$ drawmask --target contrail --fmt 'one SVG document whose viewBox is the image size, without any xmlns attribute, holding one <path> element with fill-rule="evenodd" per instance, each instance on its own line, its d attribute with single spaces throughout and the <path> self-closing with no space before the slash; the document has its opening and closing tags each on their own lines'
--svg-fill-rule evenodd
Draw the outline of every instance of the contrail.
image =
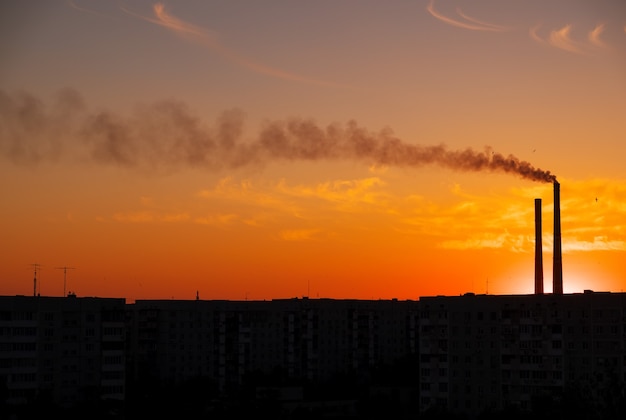
<svg viewBox="0 0 626 420">
<path fill-rule="evenodd" d="M 407 142 L 396 137 L 388 130 L 373 132 L 360 126 L 354 121 L 321 125 L 310 119 L 293 118 L 266 122 L 257 134 L 248 139 L 243 139 L 245 113 L 237 109 L 224 111 L 216 120 L 212 127 L 207 127 L 180 102 L 166 101 L 140 107 L 130 116 L 125 117 L 104 111 L 89 113 L 76 92 L 67 91 L 51 109 L 34 96 L 23 93 L 10 95 L 0 90 L 0 150 L 4 158 L 19 164 L 31 164 L 62 153 L 67 148 L 73 150 L 79 145 L 92 161 L 101 164 L 171 171 L 185 167 L 198 167 L 213 171 L 218 170 L 267 165 L 275 161 L 315 161 L 348 160 L 381 165 L 418 168 L 432 164 L 458 171 L 509 173 L 532 181 L 553 182 L 557 177 L 513 156 L 497 153 L 487 146 L 482 152 L 469 148 L 461 150 L 450 150 L 444 145 L 425 146 Z"/>
</svg>

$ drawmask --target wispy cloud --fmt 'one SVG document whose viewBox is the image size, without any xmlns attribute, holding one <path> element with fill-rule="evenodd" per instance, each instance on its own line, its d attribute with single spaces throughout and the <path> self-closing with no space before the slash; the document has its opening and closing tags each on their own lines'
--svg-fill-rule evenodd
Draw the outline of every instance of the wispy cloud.
<svg viewBox="0 0 626 420">
<path fill-rule="evenodd" d="M 562 217 L 563 251 L 605 251 L 626 250 L 626 223 L 622 217 L 626 209 L 626 184 L 614 180 L 596 179 L 568 182 L 562 194 Z"/>
<path fill-rule="evenodd" d="M 502 201 L 502 197 L 482 195 L 474 196 L 464 192 L 456 185 L 451 192 L 461 200 L 451 206 L 442 206 L 422 201 L 415 203 L 415 214 L 404 218 L 404 223 L 414 229 L 411 233 L 430 236 L 440 248 L 461 250 L 499 248 L 517 252 L 533 252 L 535 244 L 533 226 L 534 220 L 533 198 L 546 194 L 545 187 L 539 192 L 535 186 L 510 191 L 520 199 Z M 561 181 L 562 252 L 626 251 L 626 224 L 622 218 L 626 208 L 626 183 L 602 179 L 592 179 L 581 181 L 569 180 Z M 546 200 L 543 211 L 546 221 L 543 242 L 545 252 L 551 252 L 552 244 L 551 220 L 553 207 L 551 200 Z M 454 233 L 449 229 L 454 225 Z"/>
<path fill-rule="evenodd" d="M 143 15 L 132 11 L 126 8 L 121 8 L 126 12 L 134 16 L 157 25 L 162 26 L 183 37 L 189 40 L 194 41 L 210 49 L 232 63 L 257 73 L 281 79 L 310 84 L 333 87 L 349 87 L 349 86 L 307 77 L 263 64 L 250 59 L 225 46 L 219 41 L 216 33 L 183 20 L 167 12 L 164 4 L 158 3 L 153 6 L 154 17 Z"/>
<path fill-rule="evenodd" d="M 81 12 L 87 13 L 107 18 L 108 19 L 115 19 L 113 16 L 106 14 L 90 9 L 77 5 L 75 1 L 71 0 L 66 0 L 66 4 L 70 7 Z"/>
<path fill-rule="evenodd" d="M 568 241 L 562 245 L 563 252 L 582 251 L 626 251 L 626 242 L 622 240 L 613 240 L 606 236 L 597 236 L 590 240 L 580 240 L 576 239 Z"/>
<path fill-rule="evenodd" d="M 583 52 L 576 43 L 572 40 L 570 35 L 571 31 L 572 25 L 569 24 L 558 30 L 554 30 L 550 32 L 549 43 L 555 47 L 568 51 L 576 53 L 581 53 Z"/>
<path fill-rule="evenodd" d="M 529 199 L 526 203 L 514 202 L 510 200 L 504 200 L 499 196 L 474 195 L 465 191 L 458 185 L 453 185 L 449 191 L 460 200 L 452 205 L 441 205 L 421 201 L 414 204 L 415 214 L 404 219 L 404 223 L 413 227 L 415 234 L 428 235 L 439 248 L 463 250 L 474 249 L 505 249 L 515 252 L 530 252 L 533 248 L 532 222 L 534 208 L 530 205 L 523 205 L 533 202 Z"/>
<path fill-rule="evenodd" d="M 249 209 L 250 214 L 257 214 L 261 210 L 275 214 L 275 219 L 284 218 L 286 215 L 298 219 L 313 219 L 325 212 L 329 214 L 338 211 L 346 213 L 385 213 L 389 211 L 390 196 L 381 189 L 385 187 L 385 182 L 376 177 L 348 180 L 334 180 L 308 185 L 304 184 L 290 185 L 284 178 L 272 184 L 260 184 L 247 180 L 236 181 L 230 176 L 219 181 L 216 186 L 211 189 L 205 189 L 199 192 L 197 196 L 205 200 L 238 203 L 240 209 Z"/>
<path fill-rule="evenodd" d="M 235 180 L 225 177 L 212 188 L 201 192 L 198 197 L 203 199 L 202 210 L 189 210 L 155 209 L 151 200 L 141 198 L 142 204 L 151 208 L 116 213 L 111 220 L 127 223 L 193 223 L 222 228 L 237 228 L 243 225 L 266 229 L 274 239 L 286 241 L 309 241 L 340 234 L 346 227 L 346 221 L 359 220 L 364 227 L 373 220 L 369 217 L 373 215 L 388 226 L 404 234 L 430 238 L 438 248 L 463 250 L 476 249 L 505 249 L 512 252 L 529 253 L 534 251 L 534 197 L 550 195 L 551 188 L 545 185 L 511 189 L 507 196 L 467 192 L 458 185 L 451 186 L 449 191 L 454 199 L 453 203 L 437 203 L 420 197 L 397 195 L 379 178 L 328 181 L 324 183 L 288 185 L 285 180 L 269 183 L 257 183 L 250 180 Z M 626 207 L 626 183 L 602 179 L 583 180 L 561 180 L 562 249 L 564 253 L 600 251 L 626 251 L 626 224 L 623 219 Z M 553 207 L 549 197 L 542 206 L 546 222 L 543 240 L 545 252 L 550 254 L 552 246 L 551 220 Z"/>
<path fill-rule="evenodd" d="M 240 218 L 235 214 L 212 214 L 210 215 L 202 216 L 194 218 L 194 222 L 198 224 L 212 226 L 224 226 L 231 225 Z"/>
<path fill-rule="evenodd" d="M 213 188 L 209 188 L 198 192 L 197 196 L 201 198 L 212 202 L 229 203 L 235 203 L 238 207 L 237 211 L 238 217 L 242 220 L 255 220 L 255 222 L 245 222 L 251 225 L 259 225 L 261 217 L 277 219 L 289 215 L 298 218 L 302 210 L 299 206 L 295 205 L 292 200 L 279 193 L 281 188 L 274 185 L 255 184 L 249 180 L 236 180 L 232 177 L 226 177 L 218 181 L 218 182 Z M 275 214 L 274 218 L 269 214 Z"/>
<path fill-rule="evenodd" d="M 547 41 L 538 35 L 538 30 L 540 29 L 541 25 L 540 26 L 539 24 L 534 26 L 529 29 L 529 36 L 535 41 L 541 44 L 547 44 Z"/>
<path fill-rule="evenodd" d="M 158 3 L 153 6 L 154 18 L 153 18 L 135 13 L 124 7 L 122 9 L 128 13 L 152 23 L 165 27 L 173 31 L 179 35 L 191 37 L 208 45 L 219 49 L 220 47 L 215 34 L 208 30 L 179 19 L 165 11 L 165 7 L 162 3 Z"/>
<path fill-rule="evenodd" d="M 514 236 L 506 232 L 495 234 L 491 233 L 479 234 L 469 238 L 449 240 L 446 240 L 439 243 L 439 248 L 460 250 L 477 249 L 488 249 L 486 248 L 497 249 L 504 248 L 512 250 L 516 252 L 529 248 L 531 244 L 528 237 L 523 235 Z"/>
<path fill-rule="evenodd" d="M 471 30 L 500 32 L 508 30 L 507 27 L 490 23 L 476 19 L 467 15 L 459 8 L 456 9 L 457 14 L 464 20 L 458 20 L 444 15 L 434 9 L 434 0 L 431 0 L 426 10 L 434 17 L 447 24 L 458 27 Z"/>
<path fill-rule="evenodd" d="M 536 42 L 543 44 L 576 54 L 586 54 L 591 52 L 593 47 L 607 48 L 607 45 L 601 37 L 605 29 L 605 24 L 599 24 L 587 33 L 587 42 L 574 41 L 572 33 L 573 31 L 573 24 L 568 24 L 559 29 L 551 30 L 548 35 L 543 37 L 538 34 L 541 25 L 537 25 L 529 29 L 529 36 Z"/>
<path fill-rule="evenodd" d="M 598 24 L 594 29 L 589 32 L 588 37 L 589 41 L 593 44 L 599 47 L 605 48 L 607 46 L 601 38 L 602 33 L 604 32 L 605 26 L 604 24 Z"/>
<path fill-rule="evenodd" d="M 357 209 L 361 209 L 363 205 L 370 205 L 385 206 L 387 201 L 385 194 L 375 189 L 385 185 L 384 181 L 377 177 L 371 177 L 366 179 L 346 180 L 335 180 L 317 184 L 313 186 L 305 186 L 301 185 L 290 187 L 283 181 L 278 185 L 277 190 L 284 194 L 294 197 L 307 198 L 313 198 L 336 204 L 341 210 L 347 211 Z"/>
<path fill-rule="evenodd" d="M 509 30 L 509 28 L 505 26 L 495 24 L 487 22 L 471 17 L 466 14 L 459 8 L 456 9 L 458 15 L 465 19 L 466 20 L 487 28 L 494 28 L 491 30 L 496 31 L 505 31 Z"/>
<path fill-rule="evenodd" d="M 331 235 L 337 235 L 350 224 L 345 221 L 366 218 L 371 214 L 382 215 L 387 214 L 388 206 L 386 194 L 378 190 L 386 184 L 377 178 L 370 178 L 350 180 L 337 180 L 319 183 L 290 185 L 285 179 L 269 182 L 253 181 L 249 179 L 237 180 L 232 177 L 226 177 L 216 183 L 214 187 L 202 190 L 198 194 L 211 208 L 232 209 L 232 214 L 212 215 L 196 218 L 193 222 L 218 227 L 236 227 L 243 224 L 269 231 L 276 229 L 270 236 L 276 240 L 300 242 L 327 238 Z M 285 230 L 284 225 L 293 225 Z"/>
<path fill-rule="evenodd" d="M 161 213 L 154 211 L 134 211 L 130 212 L 119 212 L 114 215 L 113 219 L 118 222 L 135 223 L 154 223 L 165 222 L 169 223 L 178 222 L 184 222 L 188 221 L 190 217 L 187 213 Z"/>
<path fill-rule="evenodd" d="M 290 230 L 284 230 L 280 232 L 280 238 L 286 241 L 306 241 L 314 239 L 317 234 L 319 233 L 319 229 L 294 229 Z"/>
</svg>

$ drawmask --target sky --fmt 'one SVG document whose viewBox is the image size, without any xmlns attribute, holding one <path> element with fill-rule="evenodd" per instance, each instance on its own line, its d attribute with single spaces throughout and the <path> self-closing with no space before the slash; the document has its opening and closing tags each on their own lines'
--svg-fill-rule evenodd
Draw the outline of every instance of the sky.
<svg viewBox="0 0 626 420">
<path fill-rule="evenodd" d="M 559 181 L 564 292 L 601 291 L 622 292 L 626 284 L 626 3 L 621 0 L 394 0 L 242 1 L 182 0 L 178 1 L 4 0 L 0 5 L 0 205 L 0 295 L 90 296 L 141 299 L 195 299 L 266 300 L 299 297 L 345 299 L 418 299 L 422 296 L 474 293 L 525 294 L 534 293 L 535 239 L 535 199 L 541 199 L 544 291 L 552 293 L 553 180 Z"/>
</svg>

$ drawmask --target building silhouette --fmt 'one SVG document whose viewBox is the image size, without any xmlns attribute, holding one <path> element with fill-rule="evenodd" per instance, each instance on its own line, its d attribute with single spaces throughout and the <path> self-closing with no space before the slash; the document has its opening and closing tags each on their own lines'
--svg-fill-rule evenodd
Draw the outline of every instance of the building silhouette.
<svg viewBox="0 0 626 420">
<path fill-rule="evenodd" d="M 130 405 L 141 411 L 156 403 L 159 410 L 181 410 L 181 406 L 167 406 L 178 394 L 187 408 L 197 404 L 197 410 L 225 410 L 224 404 L 253 407 L 271 402 L 272 411 L 288 416 L 303 408 L 355 415 L 388 403 L 407 417 L 435 413 L 450 413 L 475 418 L 488 413 L 514 412 L 535 414 L 539 409 L 566 411 L 572 402 L 591 412 L 623 416 L 626 375 L 626 294 L 587 291 L 573 294 L 425 296 L 415 301 L 383 300 L 285 299 L 266 301 L 141 300 L 128 305 L 124 299 L 0 296 L 0 380 L 3 409 L 16 413 L 45 399 L 51 406 L 71 408 L 91 403 Z"/>
<path fill-rule="evenodd" d="M 123 402 L 126 394 L 125 299 L 95 298 L 79 298 L 71 294 L 67 298 L 55 297 L 0 296 L 0 390 L 2 411 L 7 412 L 35 407 L 42 410 L 52 407 L 67 408 L 106 400 Z M 25 417 L 35 413 L 27 411 Z"/>
<path fill-rule="evenodd" d="M 527 412 L 537 409 L 539 402 L 564 410 L 569 398 L 579 394 L 587 408 L 597 413 L 625 414 L 623 393 L 626 380 L 626 295 L 585 291 L 584 293 L 560 295 L 520 295 L 502 296 L 469 294 L 456 297 L 427 297 L 420 299 L 420 410 L 439 407 L 454 412 L 476 414 L 511 409 Z"/>
</svg>

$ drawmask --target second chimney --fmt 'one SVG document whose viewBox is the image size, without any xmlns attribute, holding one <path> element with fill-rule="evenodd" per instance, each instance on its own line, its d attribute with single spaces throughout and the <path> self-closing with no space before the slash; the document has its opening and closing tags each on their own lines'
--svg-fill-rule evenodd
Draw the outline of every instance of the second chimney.
<svg viewBox="0 0 626 420">
<path fill-rule="evenodd" d="M 542 241 L 542 202 L 540 198 L 536 198 L 535 201 L 535 294 L 544 294 L 543 275 Z"/>
<path fill-rule="evenodd" d="M 562 263 L 561 236 L 560 205 L 560 185 L 555 179 L 553 184 L 554 190 L 554 224 L 553 261 L 553 294 L 563 295 Z"/>
</svg>

